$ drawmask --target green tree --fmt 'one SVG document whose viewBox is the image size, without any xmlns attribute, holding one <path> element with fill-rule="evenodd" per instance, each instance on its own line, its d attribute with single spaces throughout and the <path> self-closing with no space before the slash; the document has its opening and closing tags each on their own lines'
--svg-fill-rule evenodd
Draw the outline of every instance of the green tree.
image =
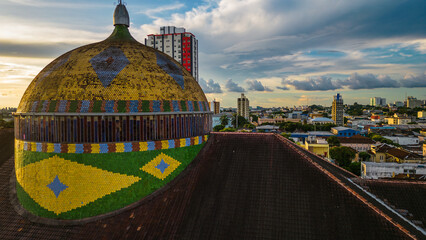
<svg viewBox="0 0 426 240">
<path fill-rule="evenodd" d="M 355 153 L 353 149 L 352 149 L 348 147 L 343 146 L 339 147 L 334 147 L 330 149 L 330 157 L 336 161 L 339 166 L 344 167 L 349 167 L 350 163 L 351 163 L 353 158 L 355 157 Z"/>
<path fill-rule="evenodd" d="M 225 114 L 221 116 L 220 119 L 221 125 L 226 126 L 229 124 L 229 119 L 227 115 Z"/>
<path fill-rule="evenodd" d="M 234 132 L 237 130 L 234 128 L 225 128 L 221 130 L 219 131 L 221 132 Z"/>
<path fill-rule="evenodd" d="M 240 128 L 246 124 L 249 122 L 243 117 L 241 116 L 238 116 L 238 128 Z M 236 115 L 234 115 L 232 119 L 231 124 L 235 127 L 233 128 L 237 128 L 236 123 L 237 125 L 236 120 Z"/>
<path fill-rule="evenodd" d="M 345 167 L 345 169 L 353 173 L 358 176 L 362 175 L 361 174 L 361 163 L 359 162 L 351 162 L 348 167 Z"/>
<path fill-rule="evenodd" d="M 363 161 L 369 161 L 371 156 L 366 152 L 360 152 L 359 154 L 359 158 Z"/>
<path fill-rule="evenodd" d="M 258 116 L 254 115 L 250 115 L 251 118 L 252 116 L 252 121 L 254 122 L 258 122 Z"/>
<path fill-rule="evenodd" d="M 213 131 L 217 132 L 225 128 L 224 127 L 223 125 L 216 125 L 213 129 Z"/>
<path fill-rule="evenodd" d="M 336 147 L 340 146 L 340 142 L 338 138 L 335 136 L 331 136 L 327 138 L 327 141 L 330 146 L 333 147 L 338 146 Z"/>
<path fill-rule="evenodd" d="M 253 124 L 249 123 L 245 124 L 244 124 L 243 128 L 250 129 L 254 129 L 255 127 Z"/>
<path fill-rule="evenodd" d="M 400 147 L 400 145 L 396 143 L 395 144 L 392 140 L 385 138 L 382 136 L 378 134 L 376 134 L 372 133 L 374 134 L 369 134 L 369 138 L 370 138 L 375 141 L 377 141 L 383 143 L 389 144 L 397 147 Z"/>
</svg>

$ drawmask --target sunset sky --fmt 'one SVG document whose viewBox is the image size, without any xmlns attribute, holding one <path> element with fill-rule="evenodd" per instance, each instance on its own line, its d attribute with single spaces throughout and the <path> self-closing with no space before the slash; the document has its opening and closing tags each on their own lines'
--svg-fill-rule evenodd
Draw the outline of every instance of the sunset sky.
<svg viewBox="0 0 426 240">
<path fill-rule="evenodd" d="M 237 0 L 171 1 L 167 0 L 147 1 L 126 0 L 131 20 L 130 31 L 138 41 L 143 42 L 147 34 L 159 32 L 159 27 L 165 25 L 184 27 L 198 38 L 200 48 L 199 52 L 200 82 L 209 100 L 218 99 L 222 106 L 236 107 L 236 99 L 242 91 L 248 96 L 251 106 L 287 106 L 313 104 L 331 105 L 333 95 L 340 91 L 346 103 L 368 103 L 370 97 L 386 97 L 388 102 L 403 101 L 406 94 L 421 99 L 426 99 L 426 0 L 416 0 Z M 16 107 L 27 86 L 43 67 L 61 54 L 77 47 L 105 39 L 113 31 L 112 16 L 116 3 L 108 0 L 74 1 L 56 0 L 1 0 L 0 8 L 0 107 Z"/>
</svg>

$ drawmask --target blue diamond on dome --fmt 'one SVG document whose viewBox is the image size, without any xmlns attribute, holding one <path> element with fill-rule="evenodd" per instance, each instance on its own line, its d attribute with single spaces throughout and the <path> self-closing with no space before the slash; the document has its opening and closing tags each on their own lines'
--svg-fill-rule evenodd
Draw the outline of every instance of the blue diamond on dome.
<svg viewBox="0 0 426 240">
<path fill-rule="evenodd" d="M 154 167 L 160 170 L 162 174 L 163 172 L 164 174 L 164 172 L 170 165 L 166 163 L 162 158 L 161 161 L 157 166 Z"/>
<path fill-rule="evenodd" d="M 161 54 L 156 52 L 157 61 L 157 65 L 162 68 L 165 72 L 171 76 L 182 89 L 184 89 L 184 81 L 182 69 L 172 61 L 165 56 Z"/>
<path fill-rule="evenodd" d="M 52 190 L 57 198 L 58 198 L 59 194 L 68 187 L 60 181 L 57 175 L 56 175 L 55 179 L 51 182 L 53 183 L 48 184 L 47 187 Z"/>
<path fill-rule="evenodd" d="M 110 47 L 95 56 L 89 61 L 91 64 L 102 84 L 105 88 L 109 86 L 113 80 L 130 62 L 120 48 L 116 47 Z"/>
</svg>

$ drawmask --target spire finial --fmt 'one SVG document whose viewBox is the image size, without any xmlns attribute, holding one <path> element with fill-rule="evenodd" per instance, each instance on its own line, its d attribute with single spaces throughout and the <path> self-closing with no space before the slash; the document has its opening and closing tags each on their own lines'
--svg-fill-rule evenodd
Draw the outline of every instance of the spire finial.
<svg viewBox="0 0 426 240">
<path fill-rule="evenodd" d="M 122 4 L 122 0 L 119 0 L 118 3 L 119 3 L 116 7 L 115 11 L 114 12 L 114 26 L 119 25 L 124 25 L 128 27 L 129 27 L 130 23 L 129 16 L 128 12 L 125 6 L 125 5 Z"/>
</svg>

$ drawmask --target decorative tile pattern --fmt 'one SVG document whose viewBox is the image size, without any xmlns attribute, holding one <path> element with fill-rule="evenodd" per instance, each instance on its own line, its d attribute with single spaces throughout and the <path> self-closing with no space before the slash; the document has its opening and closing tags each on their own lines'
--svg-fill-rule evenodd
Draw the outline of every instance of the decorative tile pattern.
<svg viewBox="0 0 426 240">
<path fill-rule="evenodd" d="M 157 59 L 157 65 L 174 79 L 179 86 L 183 89 L 185 89 L 184 82 L 183 74 L 181 68 L 174 63 L 174 62 L 164 55 L 160 53 L 156 52 L 155 52 Z"/>
<path fill-rule="evenodd" d="M 191 112 L 198 111 L 209 111 L 208 102 L 190 101 L 164 100 L 131 100 L 127 101 L 101 100 L 90 101 L 92 100 L 72 100 L 74 101 L 64 100 L 57 101 L 53 100 L 46 100 L 41 102 L 37 101 L 30 103 L 31 107 L 27 112 L 79 112 L 83 113 L 94 112 L 106 112 L 110 113 L 127 112 L 176 112 L 187 111 Z"/>
<path fill-rule="evenodd" d="M 57 199 L 59 195 L 62 191 L 63 191 L 68 188 L 68 187 L 59 180 L 58 176 L 57 174 L 55 178 L 49 185 L 48 183 L 47 187 L 52 190 L 56 197 Z"/>
<path fill-rule="evenodd" d="M 27 151 L 36 152 L 43 152 L 66 153 L 102 153 L 125 152 L 139 152 L 156 150 L 167 149 L 172 149 L 178 147 L 183 147 L 197 145 L 204 143 L 208 140 L 208 134 L 203 136 L 198 136 L 190 138 L 175 139 L 169 140 L 156 141 L 140 142 L 129 142 L 101 144 L 79 144 L 53 143 L 43 143 L 29 142 L 17 140 L 16 141 L 23 146 L 23 150 Z"/>
<path fill-rule="evenodd" d="M 167 155 L 163 153 L 161 153 L 157 156 L 151 161 L 145 165 L 140 169 L 162 180 L 163 180 L 173 172 L 181 163 L 178 161 Z"/>
<path fill-rule="evenodd" d="M 69 211 L 86 205 L 100 198 L 112 193 L 128 187 L 141 180 L 141 178 L 112 172 L 70 161 L 59 157 L 56 155 L 47 159 L 37 162 L 29 164 L 16 170 L 16 177 L 18 182 L 33 200 L 46 209 L 57 214 Z"/>
<path fill-rule="evenodd" d="M 41 72 L 42 76 L 38 78 L 37 85 L 38 85 L 48 76 L 54 71 L 63 65 L 67 62 L 70 56 L 70 54 L 66 54 L 65 56 L 62 56 L 56 59 L 50 64 L 53 67 L 46 67 L 46 69 L 48 69 L 43 72 Z"/>
<path fill-rule="evenodd" d="M 114 79 L 130 62 L 120 48 L 116 47 L 110 47 L 108 48 L 91 59 L 90 62 L 98 77 L 102 84 L 105 88 L 109 86 Z"/>
</svg>

